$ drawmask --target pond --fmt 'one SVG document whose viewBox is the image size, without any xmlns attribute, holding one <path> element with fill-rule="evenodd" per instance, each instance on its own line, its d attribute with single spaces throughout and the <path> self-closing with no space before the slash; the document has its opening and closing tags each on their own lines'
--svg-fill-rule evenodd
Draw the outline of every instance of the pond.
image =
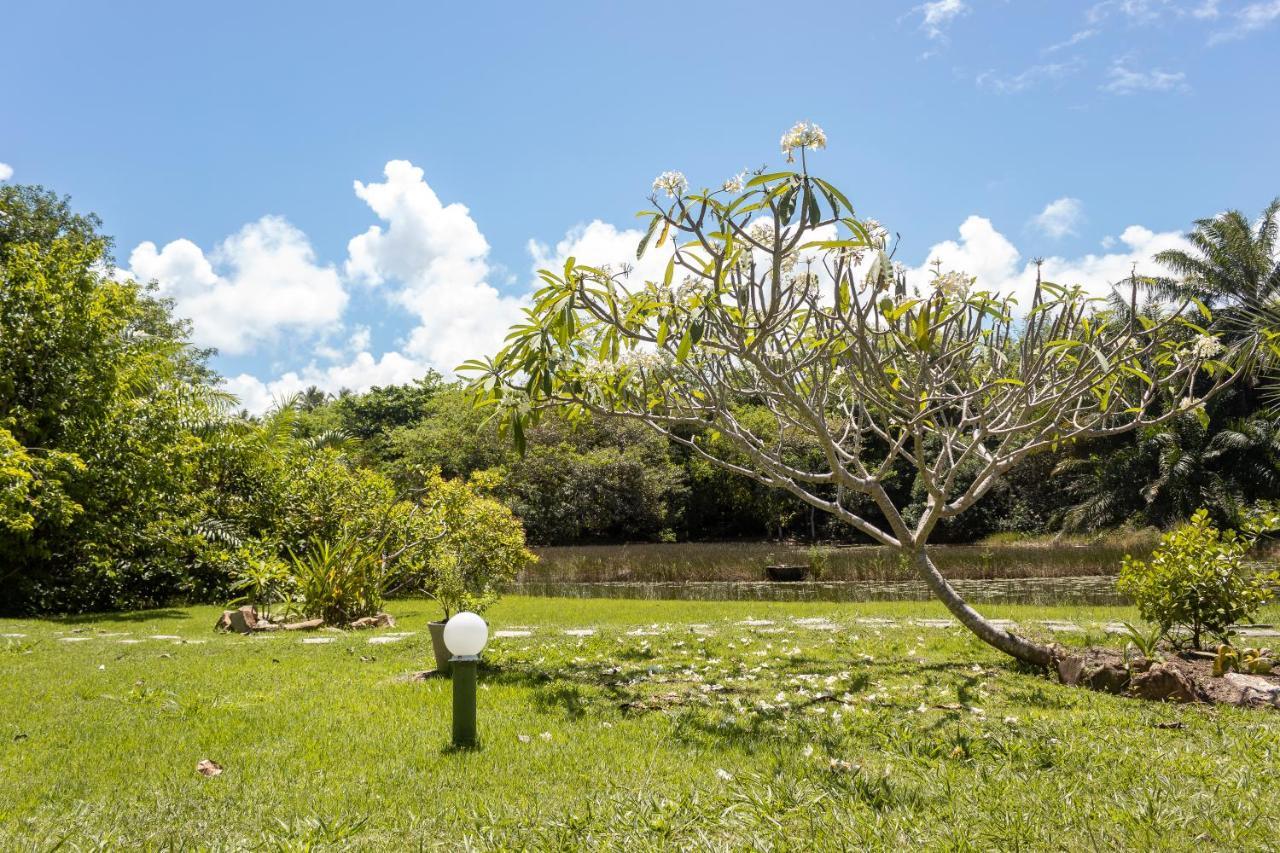
<svg viewBox="0 0 1280 853">
<path fill-rule="evenodd" d="M 879 546 L 823 546 L 819 548 L 775 543 L 736 542 L 570 546 L 538 549 L 539 564 L 524 573 L 509 590 L 520 594 L 544 596 L 718 600 L 829 601 L 924 600 L 933 597 L 911 566 L 903 564 L 897 552 Z M 1115 591 L 1114 576 L 1125 553 L 1146 557 L 1154 540 L 1142 539 L 1094 544 L 1015 544 L 936 546 L 931 551 L 935 562 L 961 593 L 973 601 L 1038 604 L 1123 604 L 1127 601 Z M 779 564 L 810 566 L 811 579 L 799 582 L 769 582 L 764 567 Z"/>
<path fill-rule="evenodd" d="M 556 581 L 526 581 L 513 584 L 509 591 L 523 595 L 580 598 L 620 598 L 643 599 L 788 601 L 859 601 L 928 600 L 934 597 L 923 581 L 815 581 L 793 582 L 741 581 L 593 582 Z M 1116 591 L 1114 577 L 1095 575 L 1071 577 L 982 579 L 958 579 L 950 581 L 959 593 L 972 603 L 1111 605 L 1124 605 L 1130 602 Z"/>
</svg>

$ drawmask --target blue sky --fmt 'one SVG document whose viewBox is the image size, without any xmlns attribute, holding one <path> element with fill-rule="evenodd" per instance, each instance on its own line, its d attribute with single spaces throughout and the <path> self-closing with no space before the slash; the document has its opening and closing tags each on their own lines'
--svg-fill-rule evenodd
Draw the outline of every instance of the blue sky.
<svg viewBox="0 0 1280 853">
<path fill-rule="evenodd" d="M 533 267 L 570 252 L 596 260 L 624 259 L 635 242 L 634 219 L 659 171 L 678 168 L 698 185 L 717 185 L 734 171 L 780 161 L 778 139 L 797 119 L 818 122 L 831 142 L 811 165 L 844 189 L 860 211 L 903 234 L 899 260 L 921 270 L 932 256 L 1011 290 L 1024 284 L 1029 258 L 1047 256 L 1054 275 L 1099 287 L 1178 239 L 1192 219 L 1235 206 L 1253 214 L 1280 191 L 1275 139 L 1280 138 L 1280 0 L 1113 0 L 1091 4 L 1035 0 L 945 0 L 911 3 L 706 4 L 686 3 L 221 3 L 214 6 L 42 2 L 10 5 L 0 16 L 8 36 L 0 61 L 0 178 L 49 186 L 103 217 L 122 269 L 159 282 L 196 324 L 196 339 L 220 346 L 216 365 L 250 407 L 261 408 L 275 394 L 313 382 L 331 389 L 399 381 L 491 348 L 531 287 Z"/>
</svg>

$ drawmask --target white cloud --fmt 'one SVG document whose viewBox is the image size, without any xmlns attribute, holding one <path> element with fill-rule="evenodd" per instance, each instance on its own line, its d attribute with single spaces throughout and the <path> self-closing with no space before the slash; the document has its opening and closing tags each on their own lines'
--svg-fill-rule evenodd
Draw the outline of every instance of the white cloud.
<svg viewBox="0 0 1280 853">
<path fill-rule="evenodd" d="M 306 235 L 280 217 L 266 216 L 223 241 L 208 256 L 192 241 L 179 238 L 160 249 L 151 241 L 140 243 L 129 256 L 132 277 L 141 281 L 157 280 L 162 294 L 174 298 L 178 315 L 194 320 L 194 342 L 233 354 L 244 353 L 260 342 L 272 339 L 282 330 L 313 331 L 337 324 L 347 304 L 347 294 L 336 269 L 318 264 Z"/>
<path fill-rule="evenodd" d="M 574 226 L 553 248 L 530 239 L 528 246 L 535 272 L 543 268 L 560 271 L 568 257 L 574 257 L 578 264 L 592 266 L 608 266 L 619 273 L 626 267 L 632 268 L 627 280 L 638 284 L 648 280 L 662 281 L 673 243 L 669 240 L 661 247 L 650 246 L 642 259 L 636 259 L 636 251 L 644 232 L 638 229 L 619 229 L 613 225 L 595 219 L 590 224 Z"/>
<path fill-rule="evenodd" d="M 1265 28 L 1280 18 L 1280 0 L 1263 0 L 1263 2 L 1250 3 L 1231 14 L 1232 25 L 1227 29 L 1214 33 L 1209 40 L 1210 46 L 1233 40 L 1242 38 L 1255 31 Z"/>
<path fill-rule="evenodd" d="M 956 18 L 968 11 L 968 7 L 964 0 L 934 0 L 934 2 L 927 2 L 915 8 L 922 14 L 921 27 L 930 38 L 938 40 L 946 38 L 948 28 Z"/>
<path fill-rule="evenodd" d="M 12 177 L 14 169 L 6 163 L 0 162 L 0 181 L 5 181 Z"/>
<path fill-rule="evenodd" d="M 1099 30 L 1095 28 L 1088 28 L 1078 31 L 1068 38 L 1060 42 L 1050 45 L 1042 50 L 1042 53 L 1049 54 L 1067 48 L 1072 47 L 1098 34 Z"/>
<path fill-rule="evenodd" d="M 1191 13 L 1193 17 L 1200 19 L 1216 19 L 1221 13 L 1219 8 L 1220 4 L 1220 0 L 1204 0 L 1198 6 L 1193 9 Z"/>
<path fill-rule="evenodd" d="M 313 363 L 299 371 L 290 371 L 273 380 L 264 381 L 246 372 L 224 380 L 223 388 L 239 397 L 241 406 L 256 414 L 266 411 L 275 402 L 314 385 L 332 394 L 344 388 L 361 393 L 376 385 L 392 385 L 409 383 L 424 375 L 426 369 L 422 365 L 398 352 L 389 352 L 378 358 L 367 352 L 363 351 L 356 354 L 349 362 L 321 367 Z"/>
<path fill-rule="evenodd" d="M 1014 295 L 1022 306 L 1028 306 L 1034 285 L 1036 271 L 1034 261 L 1025 261 L 1017 247 L 986 218 L 972 214 L 959 228 L 959 240 L 946 240 L 931 247 L 920 265 L 908 271 L 908 282 L 923 289 L 932 278 L 934 259 L 941 259 L 943 271 L 958 270 L 977 276 L 977 287 L 997 293 Z M 1055 256 L 1043 258 L 1043 279 L 1065 285 L 1080 285 L 1093 295 L 1108 296 L 1112 285 L 1125 279 L 1136 265 L 1139 272 L 1156 270 L 1152 256 L 1167 249 L 1190 247 L 1179 232 L 1154 232 L 1142 226 L 1132 224 L 1120 234 L 1117 242 L 1111 238 L 1109 246 L 1119 249 L 1101 254 L 1090 253 L 1074 258 Z"/>
<path fill-rule="evenodd" d="M 1100 86 L 1101 90 L 1115 94 L 1126 95 L 1144 91 L 1156 91 L 1187 90 L 1184 72 L 1169 72 L 1156 68 L 1146 71 L 1131 69 L 1125 60 L 1121 59 L 1114 62 L 1109 70 L 1107 82 Z"/>
<path fill-rule="evenodd" d="M 1015 75 L 1009 76 L 1002 76 L 990 70 L 978 74 L 975 81 L 979 87 L 986 88 L 1004 94 L 1012 94 L 1025 91 L 1044 82 L 1060 80 L 1077 72 L 1083 65 L 1078 59 L 1070 62 L 1041 64 L 1032 66 Z"/>
<path fill-rule="evenodd" d="M 1104 0 L 1095 4 L 1086 11 L 1086 20 L 1092 24 L 1098 23 L 1113 15 L 1117 14 L 1133 23 L 1148 24 L 1156 22 L 1167 13 L 1176 15 L 1181 13 L 1181 9 L 1169 0 Z"/>
<path fill-rule="evenodd" d="M 525 299 L 502 294 L 487 282 L 489 246 L 466 207 L 458 203 L 444 205 L 424 179 L 424 171 L 405 160 L 388 162 L 383 183 L 355 183 L 355 192 L 387 226 L 374 226 L 348 243 L 347 274 L 375 287 L 390 282 L 391 298 L 418 319 L 404 350 L 407 355 L 446 374 L 464 360 L 497 351 L 510 325 L 520 318 Z"/>
<path fill-rule="evenodd" d="M 1047 204 L 1041 212 L 1032 219 L 1032 224 L 1046 236 L 1056 239 L 1075 234 L 1077 228 L 1084 218 L 1083 203 L 1078 199 L 1070 197 L 1062 197 Z"/>
</svg>

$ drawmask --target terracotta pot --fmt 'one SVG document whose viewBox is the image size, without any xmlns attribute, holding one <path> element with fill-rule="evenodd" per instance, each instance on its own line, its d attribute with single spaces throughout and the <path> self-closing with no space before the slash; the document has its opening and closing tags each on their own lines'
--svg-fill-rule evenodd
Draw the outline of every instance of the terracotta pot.
<svg viewBox="0 0 1280 853">
<path fill-rule="evenodd" d="M 431 637 L 437 672 L 449 673 L 451 669 L 450 661 L 452 656 L 445 645 L 444 640 L 444 630 L 446 622 L 442 621 L 433 621 L 428 624 Z"/>
</svg>

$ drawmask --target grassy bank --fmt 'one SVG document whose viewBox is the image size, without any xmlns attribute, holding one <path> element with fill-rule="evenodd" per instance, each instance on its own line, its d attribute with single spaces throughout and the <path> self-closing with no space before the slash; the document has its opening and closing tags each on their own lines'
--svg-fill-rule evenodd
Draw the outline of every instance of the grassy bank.
<svg viewBox="0 0 1280 853">
<path fill-rule="evenodd" d="M 912 621 L 946 616 L 933 604 L 782 604 L 509 598 L 490 613 L 494 629 L 531 632 L 492 641 L 481 677 L 481 750 L 464 754 L 448 749 L 449 683 L 405 678 L 429 665 L 429 602 L 396 601 L 394 632 L 315 635 L 335 642 L 306 645 L 296 634 L 246 638 L 211 634 L 216 609 L 197 608 L 71 620 L 0 620 L 0 650 L 0 849 L 173 848 L 257 849 L 666 848 L 882 848 L 920 845 L 950 849 L 1266 848 L 1280 835 L 1280 781 L 1274 772 L 1280 714 L 1152 705 L 1062 687 L 1014 668 L 959 629 Z M 1044 635 L 1053 619 L 1064 643 L 1100 642 L 1104 624 L 1133 615 L 1123 608 L 1039 608 L 1008 606 L 989 610 Z M 212 779 L 194 772 L 205 757 L 226 768 Z M 369 642 L 396 632 L 414 632 L 390 643 Z"/>
</svg>

